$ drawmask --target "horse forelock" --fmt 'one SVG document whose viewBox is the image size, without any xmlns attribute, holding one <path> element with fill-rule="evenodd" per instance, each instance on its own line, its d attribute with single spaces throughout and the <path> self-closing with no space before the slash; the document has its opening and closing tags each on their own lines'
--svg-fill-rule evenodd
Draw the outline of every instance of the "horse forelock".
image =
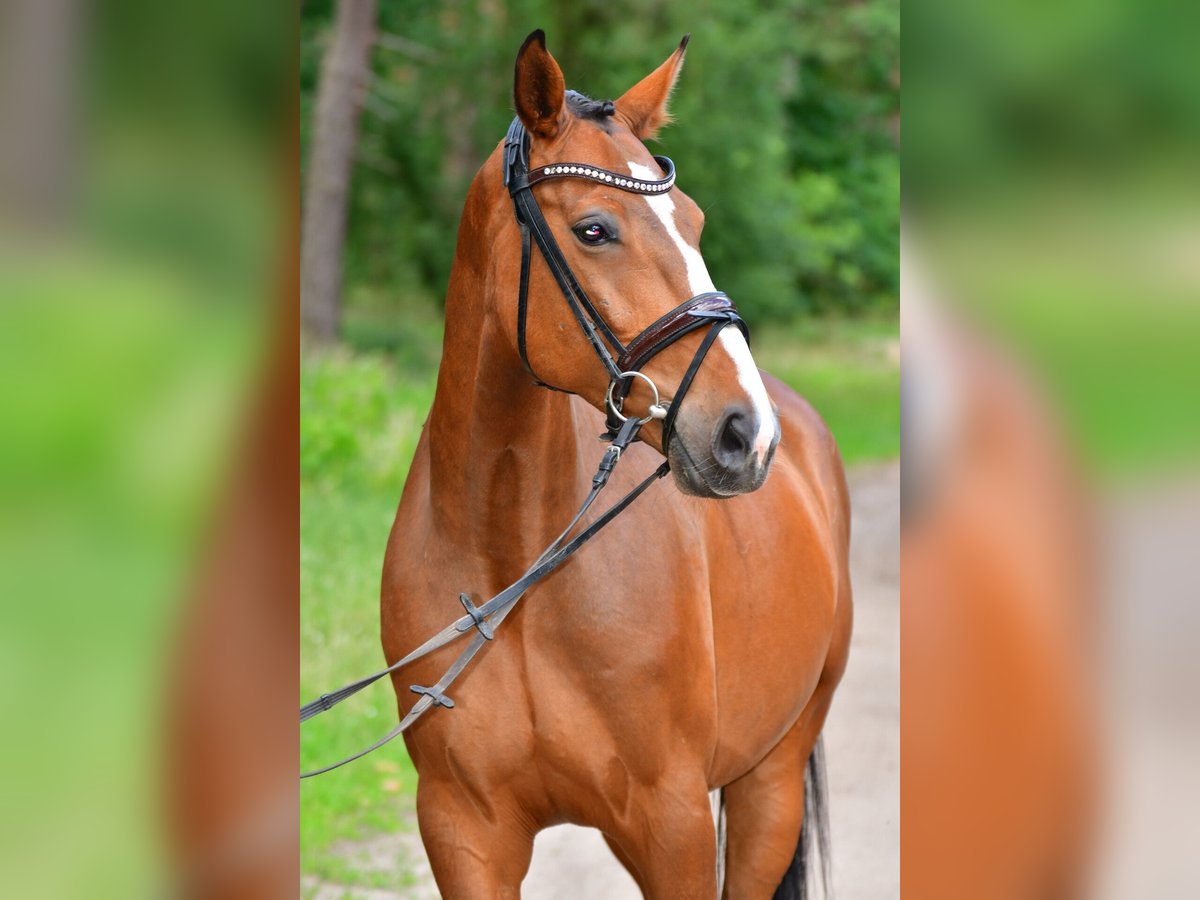
<svg viewBox="0 0 1200 900">
<path fill-rule="evenodd" d="M 567 108 L 575 118 L 594 122 L 607 133 L 611 133 L 612 123 L 612 118 L 615 114 L 615 103 L 611 100 L 594 100 L 579 92 L 572 90 L 568 90 L 565 95 Z"/>
</svg>

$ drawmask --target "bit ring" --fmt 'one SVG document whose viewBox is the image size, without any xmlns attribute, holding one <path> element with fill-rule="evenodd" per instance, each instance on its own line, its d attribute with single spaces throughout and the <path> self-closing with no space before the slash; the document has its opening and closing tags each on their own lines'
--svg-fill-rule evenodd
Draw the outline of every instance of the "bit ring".
<svg viewBox="0 0 1200 900">
<path fill-rule="evenodd" d="M 613 393 L 618 381 L 632 377 L 639 378 L 645 382 L 653 392 L 654 399 L 650 407 L 652 411 L 655 407 L 662 408 L 659 392 L 654 382 L 646 375 L 639 371 L 630 370 L 620 373 L 617 378 L 610 382 L 606 395 L 606 405 L 608 409 L 619 421 L 624 422 L 628 419 L 616 406 L 614 402 Z M 639 424 L 645 425 L 657 417 L 652 413 L 639 420 Z"/>
</svg>

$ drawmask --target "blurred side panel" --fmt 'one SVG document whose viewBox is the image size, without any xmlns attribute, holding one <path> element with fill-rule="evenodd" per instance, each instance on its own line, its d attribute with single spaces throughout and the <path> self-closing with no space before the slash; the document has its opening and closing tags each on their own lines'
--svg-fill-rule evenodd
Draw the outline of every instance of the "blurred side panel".
<svg viewBox="0 0 1200 900">
<path fill-rule="evenodd" d="M 1200 783 L 1191 760 L 1200 752 L 1200 715 L 1181 687 L 1200 682 L 1194 558 L 1200 464 L 1200 184 L 1195 171 L 1200 124 L 1200 84 L 1191 73 L 1197 9 L 1171 0 L 1135 5 L 1105 0 L 1032 10 L 994 2 L 907 6 L 903 330 L 905 524 L 903 538 L 903 880 L 915 897 L 1195 896 L 1200 888 L 1193 865 Z"/>
<path fill-rule="evenodd" d="M 0 869 L 5 896 L 124 898 L 186 892 L 208 896 L 296 896 L 296 503 L 295 7 L 282 4 L 112 2 L 101 7 L 73 0 L 17 0 L 0 8 L 0 524 L 0 715 L 10 727 L 0 753 Z M 256 886 L 235 892 L 234 872 Z"/>
<path fill-rule="evenodd" d="M 968 896 L 998 900 L 1079 896 L 1088 877 L 1088 853 L 1093 837 L 1096 742 L 1091 683 L 1097 611 L 1091 590 L 1093 564 L 1081 488 L 1057 427 L 1019 365 L 984 336 L 953 318 L 916 287 L 919 264 L 906 256 L 902 321 L 905 389 L 904 526 L 902 537 L 902 877 L 905 891 L 930 900 Z"/>
</svg>

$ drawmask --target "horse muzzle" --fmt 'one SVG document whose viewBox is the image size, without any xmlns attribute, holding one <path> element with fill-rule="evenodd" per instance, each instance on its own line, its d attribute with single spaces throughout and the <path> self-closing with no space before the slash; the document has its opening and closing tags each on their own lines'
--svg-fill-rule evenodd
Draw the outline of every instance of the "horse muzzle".
<svg viewBox="0 0 1200 900">
<path fill-rule="evenodd" d="M 716 423 L 705 426 L 681 417 L 668 453 L 677 486 L 686 494 L 707 498 L 726 498 L 756 491 L 765 482 L 780 436 L 779 420 L 772 414 L 772 422 L 760 422 L 758 414 L 751 406 L 728 406 L 717 418 Z"/>
</svg>

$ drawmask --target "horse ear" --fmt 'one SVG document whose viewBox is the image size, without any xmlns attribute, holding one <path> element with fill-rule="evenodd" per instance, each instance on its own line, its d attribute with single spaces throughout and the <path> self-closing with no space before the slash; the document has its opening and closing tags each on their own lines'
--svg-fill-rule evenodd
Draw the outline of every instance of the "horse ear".
<svg viewBox="0 0 1200 900">
<path fill-rule="evenodd" d="M 517 114 L 530 133 L 546 139 L 555 137 L 562 126 L 565 114 L 565 83 L 558 64 L 546 49 L 544 31 L 538 28 L 528 36 L 518 53 L 515 66 L 514 93 L 514 104 Z"/>
<path fill-rule="evenodd" d="M 625 118 L 634 134 L 643 140 L 655 137 L 660 128 L 671 121 L 668 109 L 668 101 L 682 67 L 685 53 L 691 34 L 684 36 L 678 48 L 662 65 L 631 88 L 616 103 L 617 111 Z"/>
</svg>

